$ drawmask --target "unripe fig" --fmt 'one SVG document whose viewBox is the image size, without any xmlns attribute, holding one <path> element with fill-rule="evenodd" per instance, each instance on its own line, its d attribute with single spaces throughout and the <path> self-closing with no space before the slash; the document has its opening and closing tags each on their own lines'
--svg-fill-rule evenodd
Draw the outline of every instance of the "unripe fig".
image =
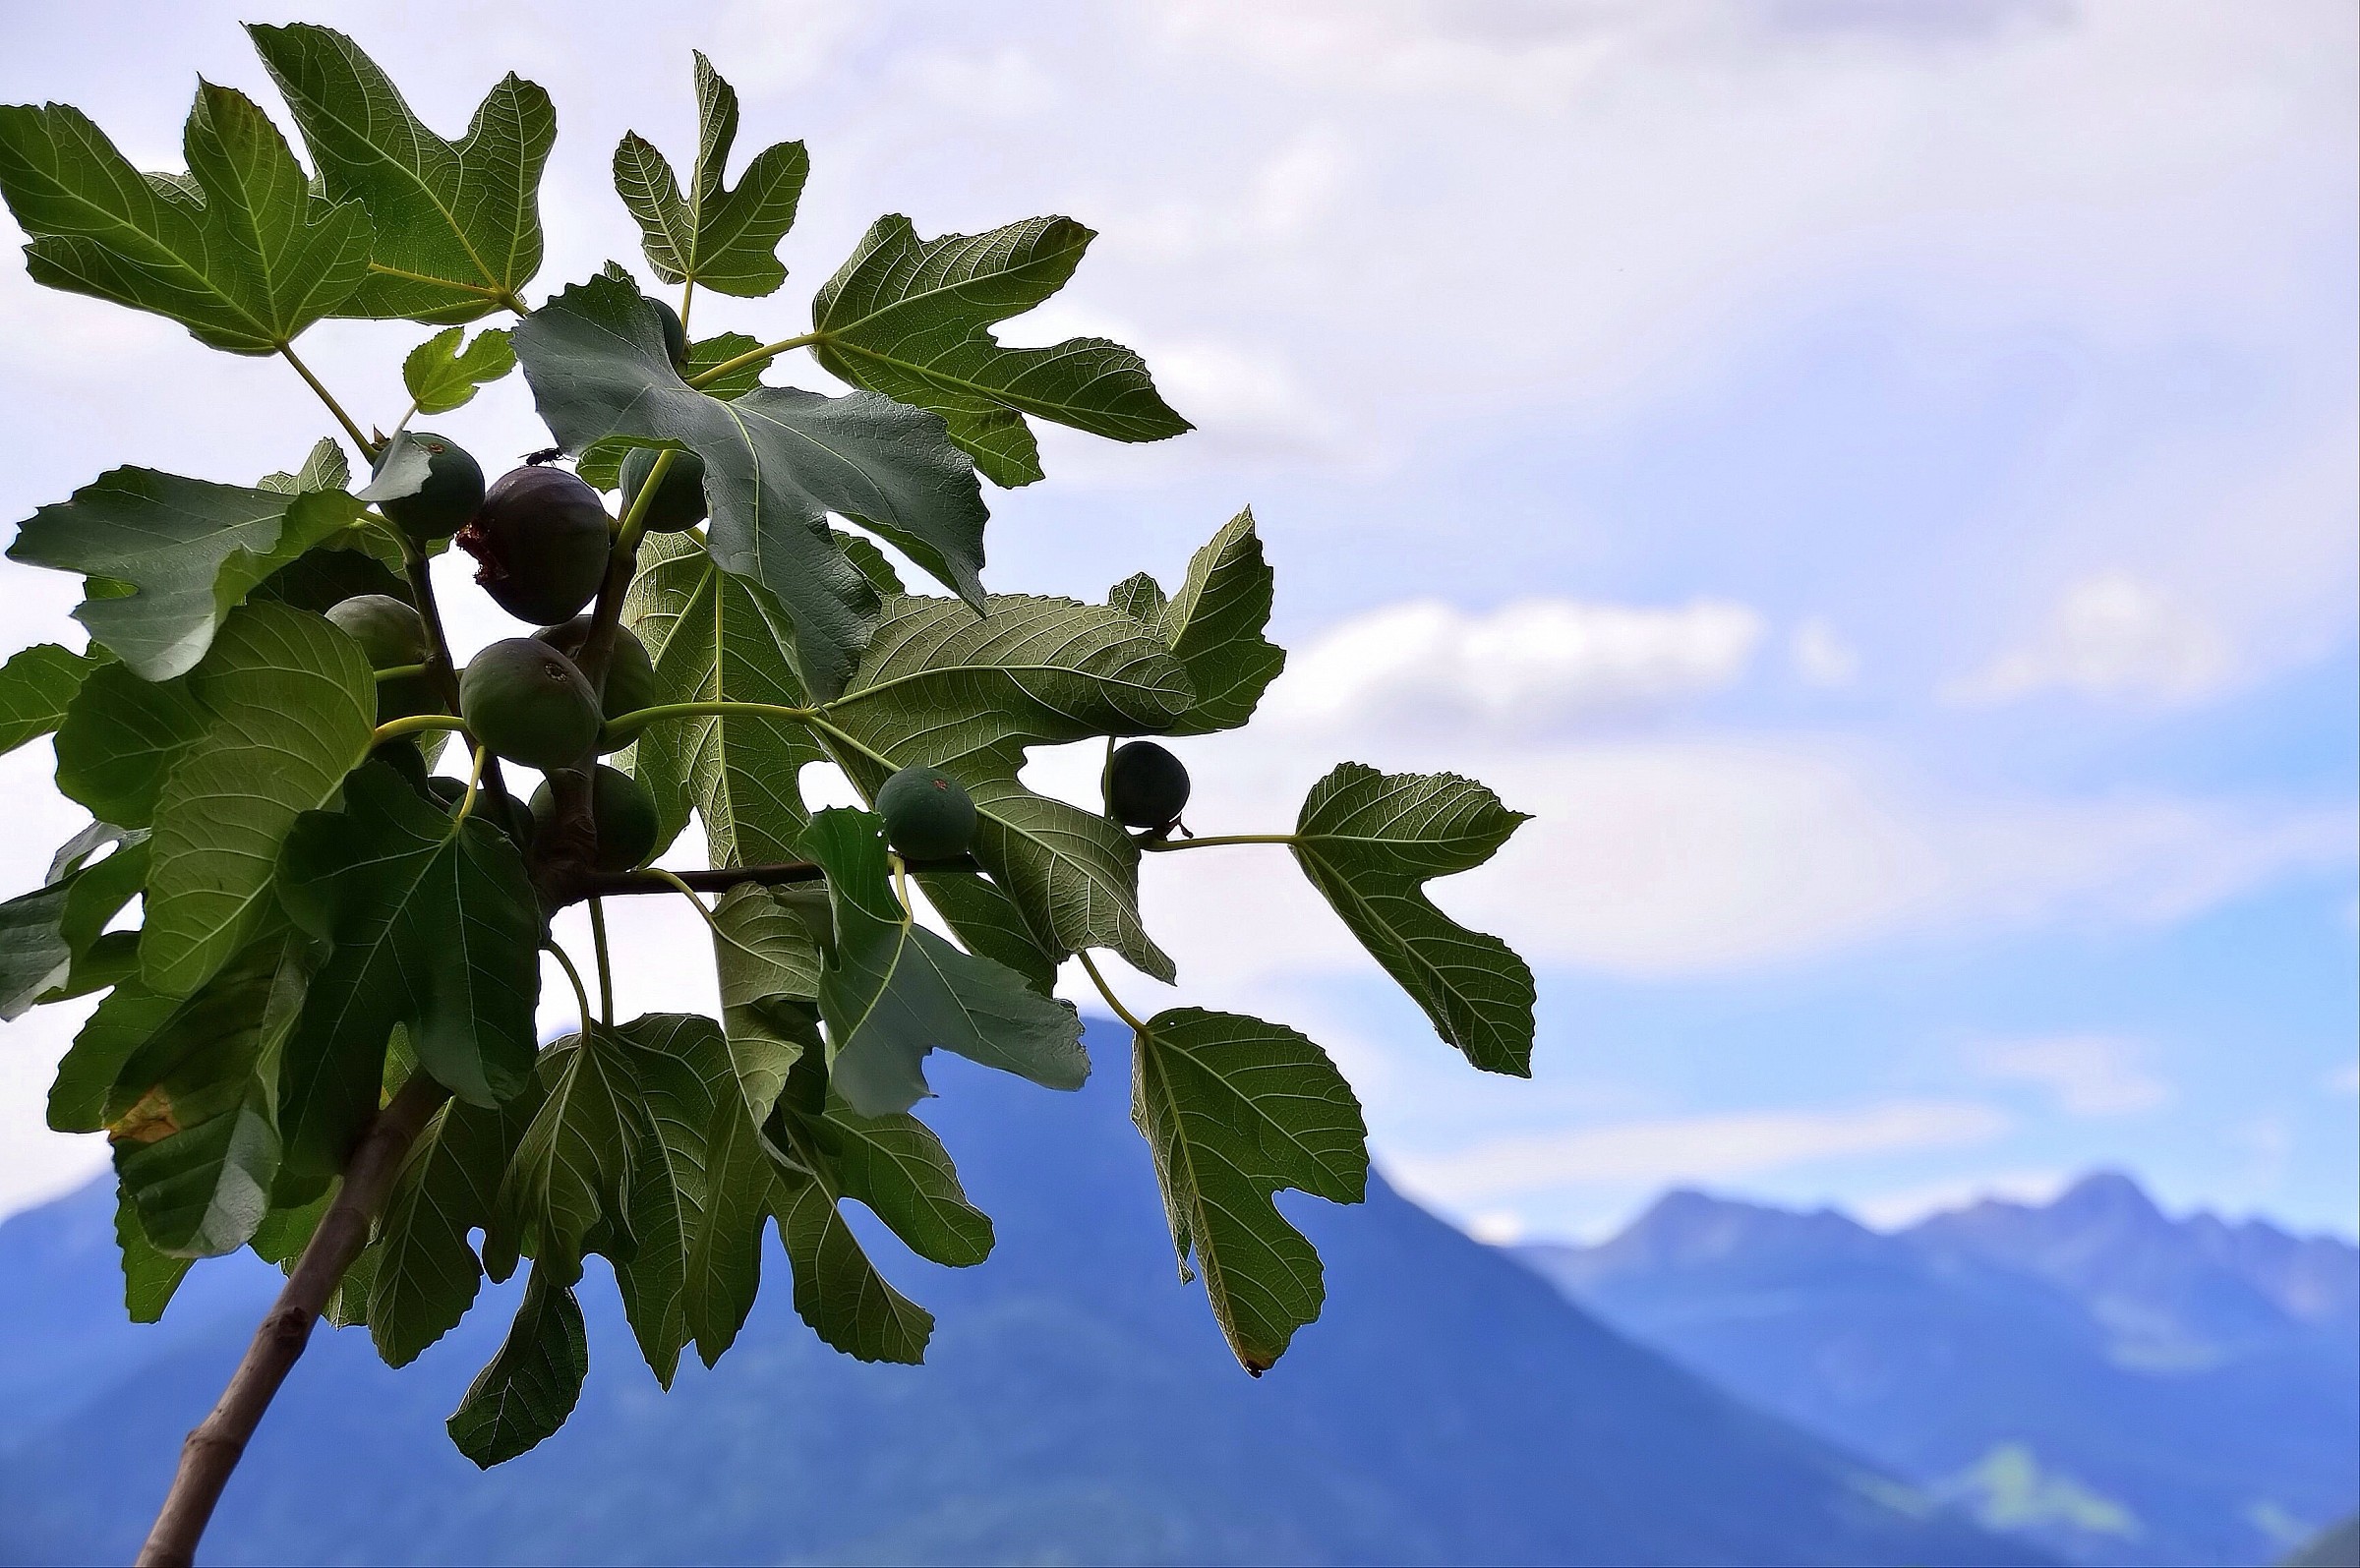
<svg viewBox="0 0 2360 1568">
<path fill-rule="evenodd" d="M 674 367 L 684 375 L 689 365 L 690 350 L 683 323 L 678 313 L 662 300 L 651 300 L 661 318 L 666 351 Z"/>
<path fill-rule="evenodd" d="M 423 543 L 447 538 L 471 520 L 486 494 L 484 475 L 477 461 L 455 442 L 427 432 L 410 432 L 388 444 L 373 465 L 373 473 L 382 471 L 386 461 L 403 441 L 429 453 L 429 472 L 423 487 L 413 494 L 379 501 L 379 509 L 415 541 Z"/>
<path fill-rule="evenodd" d="M 530 847 L 535 824 L 531 811 L 513 795 L 503 794 L 497 799 L 506 807 L 504 812 L 495 811 L 495 799 L 480 789 L 472 812 L 504 829 L 521 850 Z M 427 780 L 429 791 L 447 812 L 454 811 L 466 795 L 466 781 L 443 775 L 434 775 Z"/>
<path fill-rule="evenodd" d="M 379 670 L 426 663 L 432 650 L 422 617 L 410 605 L 386 595 L 371 594 L 347 598 L 325 610 L 325 617 L 359 642 L 373 668 Z M 378 681 L 377 723 L 382 724 L 397 718 L 442 711 L 442 702 L 435 681 L 423 673 Z"/>
<path fill-rule="evenodd" d="M 601 763 L 593 769 L 591 787 L 592 815 L 597 837 L 596 869 L 619 873 L 636 868 L 656 847 L 659 831 L 658 809 L 651 791 L 638 779 Z M 554 794 L 546 779 L 532 795 L 531 815 L 538 829 L 545 830 L 555 811 Z"/>
<path fill-rule="evenodd" d="M 507 611 L 526 621 L 550 624 L 568 620 L 592 600 L 606 577 L 610 545 L 609 518 L 596 491 L 571 473 L 551 466 L 526 466 L 512 470 L 492 485 L 473 520 L 458 533 L 456 543 L 481 563 L 475 580 Z"/>
<path fill-rule="evenodd" d="M 1186 768 L 1173 753 L 1152 741 L 1135 740 L 1116 748 L 1106 769 L 1105 789 L 1107 813 L 1129 828 L 1164 833 L 1176 824 L 1190 795 L 1191 782 Z"/>
<path fill-rule="evenodd" d="M 889 843 L 906 858 L 914 860 L 947 859 L 967 853 L 973 845 L 976 820 L 975 806 L 965 787 L 955 779 L 935 768 L 914 766 L 902 769 L 890 777 L 876 793 L 875 806 L 885 822 Z"/>
<path fill-rule="evenodd" d="M 603 724 L 595 694 L 574 664 L 546 643 L 527 637 L 491 643 L 471 660 L 460 679 L 461 718 L 475 740 L 502 758 L 545 771 L 573 765 L 593 749 Z"/>
<path fill-rule="evenodd" d="M 702 459 L 691 450 L 675 450 L 663 481 L 640 517 L 647 531 L 666 532 L 685 531 L 705 519 L 709 511 L 704 486 L 705 469 Z M 626 517 L 661 453 L 651 447 L 633 447 L 625 457 L 620 470 L 622 513 Z"/>
<path fill-rule="evenodd" d="M 603 691 L 603 713 L 610 721 L 620 715 L 656 705 L 660 700 L 658 678 L 646 647 L 628 627 L 617 626 Z M 534 635 L 578 664 L 593 617 L 582 614 L 561 625 L 544 628 Z"/>
</svg>

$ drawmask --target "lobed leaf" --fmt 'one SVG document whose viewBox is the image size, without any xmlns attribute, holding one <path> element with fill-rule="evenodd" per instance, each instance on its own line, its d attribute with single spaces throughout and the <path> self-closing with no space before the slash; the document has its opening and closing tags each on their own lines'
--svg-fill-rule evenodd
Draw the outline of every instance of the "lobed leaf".
<svg viewBox="0 0 2360 1568">
<path fill-rule="evenodd" d="M 1011 962 L 1021 955 L 1007 917 L 1012 912 L 1037 958 L 1015 967 L 1035 977 L 1072 952 L 1091 947 L 1113 948 L 1150 975 L 1169 980 L 1174 966 L 1147 934 L 1137 903 L 1138 847 L 1110 818 L 1034 792 L 1018 781 L 1029 746 L 1113 734 L 1159 732 L 1188 711 L 1194 695 L 1186 672 L 1155 634 L 1121 611 L 1061 599 L 993 595 L 978 621 L 950 600 L 912 598 L 889 601 L 874 641 L 843 697 L 828 705 L 821 742 L 846 771 L 872 792 L 898 767 L 922 764 L 943 768 L 966 785 L 979 813 L 974 854 L 1005 898 L 954 890 L 944 875 L 925 878 L 927 893 L 971 947 Z"/>
<path fill-rule="evenodd" d="M 864 393 L 835 399 L 792 388 L 759 387 L 728 402 L 688 386 L 668 360 L 658 309 L 625 280 L 604 275 L 568 288 L 516 326 L 515 345 L 544 422 L 566 449 L 580 452 L 609 437 L 691 449 L 703 460 L 711 513 L 707 547 L 722 569 L 762 582 L 775 596 L 795 630 L 796 663 L 803 685 L 820 698 L 839 692 L 870 635 L 876 593 L 831 538 L 827 518 L 834 513 L 885 538 L 962 594 L 978 601 L 984 510 L 973 468 L 949 443 L 938 417 Z"/>
<path fill-rule="evenodd" d="M 173 1256 L 217 1256 L 245 1247 L 267 1210 L 280 1151 L 263 1067 L 300 1006 L 307 974 L 303 948 L 282 926 L 239 956 L 192 995 L 178 1002 L 121 1065 L 107 1095 L 103 1110 L 122 1191 L 136 1206 L 143 1231 L 157 1250 Z"/>
<path fill-rule="evenodd" d="M 14 1020 L 39 1001 L 88 988 L 76 988 L 74 970 L 85 965 L 106 925 L 144 885 L 148 867 L 147 834 L 97 822 L 86 828 L 56 852 L 43 886 L 0 904 L 0 1021 Z M 115 852 L 93 862 L 93 857 L 111 847 Z"/>
<path fill-rule="evenodd" d="M 71 702 L 89 674 L 107 661 L 101 656 L 75 653 L 57 644 L 41 643 L 19 651 L 0 667 L 0 755 L 12 751 L 33 739 L 54 732 L 63 722 Z"/>
<path fill-rule="evenodd" d="M 587 1333 L 574 1292 L 537 1265 L 528 1280 L 525 1295 L 501 1350 L 473 1382 L 445 1425 L 457 1449 L 481 1468 L 488 1469 L 527 1451 L 560 1429 L 576 1405 L 588 1368 Z"/>
<path fill-rule="evenodd" d="M 493 1109 L 450 1100 L 430 1120 L 391 1189 L 371 1249 L 375 1254 L 368 1314 L 371 1334 L 382 1357 L 389 1366 L 405 1365 L 459 1322 L 476 1298 L 484 1271 L 469 1237 L 472 1231 L 491 1227 L 499 1182 L 537 1106 L 529 1094 L 520 1093 Z"/>
<path fill-rule="evenodd" d="M 133 168 L 99 128 L 79 110 L 61 105 L 0 107 L 0 193 L 29 236 L 28 270 L 36 283 L 108 300 L 178 321 L 203 343 L 235 353 L 266 354 L 281 349 L 314 321 L 342 307 L 366 279 L 374 234 L 361 205 L 314 193 L 279 133 L 256 104 L 234 89 L 202 81 L 183 135 L 189 175 L 145 175 Z"/>
<path fill-rule="evenodd" d="M 115 1231 L 125 1287 L 125 1304 L 129 1319 L 136 1324 L 159 1322 L 180 1283 L 194 1263 L 194 1258 L 168 1256 L 154 1249 L 142 1231 L 134 1205 L 127 1195 L 118 1198 Z"/>
<path fill-rule="evenodd" d="M 920 1364 L 934 1324 L 932 1314 L 897 1290 L 878 1273 L 846 1221 L 840 1205 L 843 1193 L 824 1152 L 798 1140 L 784 1155 L 774 1149 L 772 1206 L 794 1274 L 794 1302 L 798 1314 L 827 1345 L 862 1361 Z"/>
<path fill-rule="evenodd" d="M 1117 585 L 1110 595 L 1111 605 L 1155 629 L 1187 673 L 1194 695 L 1188 711 L 1162 732 L 1177 735 L 1203 734 L 1241 726 L 1249 721 L 1265 690 L 1283 668 L 1286 654 L 1264 636 L 1272 605 L 1273 585 L 1249 507 L 1228 523 L 1193 556 L 1181 589 L 1168 603 L 1154 580 L 1142 574 Z"/>
<path fill-rule="evenodd" d="M 347 489 L 350 481 L 350 469 L 346 454 L 334 437 L 323 437 L 315 443 L 302 465 L 294 472 L 279 471 L 264 476 L 257 484 L 258 489 L 291 495 Z"/>
<path fill-rule="evenodd" d="M 501 1181 L 485 1245 L 486 1267 L 495 1279 L 505 1279 L 522 1252 L 560 1280 L 578 1279 L 584 1250 L 627 1246 L 629 1199 L 646 1131 L 630 1061 L 615 1030 L 587 1023 L 584 1030 L 543 1051 L 536 1067 L 544 1095 Z"/>
<path fill-rule="evenodd" d="M 205 736 L 212 716 L 193 695 L 187 678 L 151 683 L 121 664 L 109 664 L 91 673 L 70 705 L 54 741 L 59 790 L 88 808 L 97 819 L 134 828 L 149 827 L 171 768 Z"/>
<path fill-rule="evenodd" d="M 836 808 L 818 813 L 798 844 L 806 857 L 825 868 L 835 924 L 835 951 L 819 981 L 819 1006 L 829 1030 L 829 1080 L 858 1114 L 875 1117 L 901 1112 L 929 1093 L 921 1069 L 923 1057 L 937 1046 L 1050 1087 L 1079 1088 L 1089 1073 L 1078 1015 L 1070 1004 L 1042 997 L 1026 986 L 1021 975 L 987 958 L 965 953 L 916 923 L 894 894 L 880 820 L 870 813 Z"/>
<path fill-rule="evenodd" d="M 653 657 L 663 703 L 729 701 L 803 706 L 809 700 L 795 668 L 792 623 L 777 598 L 757 581 L 723 571 L 692 539 L 671 534 L 652 536 L 641 548 L 641 568 L 625 598 L 624 616 Z M 709 851 L 716 865 L 757 864 L 792 858 L 794 842 L 810 819 L 797 787 L 801 768 L 826 756 L 801 724 L 756 715 L 704 715 L 650 726 L 639 737 L 632 770 L 657 798 L 662 841 L 678 835 L 692 806 L 704 824 Z"/>
<path fill-rule="evenodd" d="M 358 203 L 376 228 L 367 278 L 334 314 L 362 318 L 405 318 L 440 324 L 469 321 L 515 299 L 539 269 L 544 246 L 537 205 L 539 182 L 556 133 L 555 115 L 545 90 L 510 74 L 490 90 L 460 143 L 447 142 L 423 125 L 384 72 L 345 35 L 321 26 L 249 26 L 248 32 L 289 105 L 329 199 Z"/>
<path fill-rule="evenodd" d="M 815 1009 L 822 969 L 821 947 L 808 915 L 793 900 L 770 889 L 748 884 L 730 889 L 712 910 L 715 960 L 726 1044 L 743 1101 L 753 1126 L 767 1118 L 796 1060 L 818 1044 Z M 815 914 L 826 919 L 824 904 Z"/>
<path fill-rule="evenodd" d="M 625 134 L 614 157 L 615 188 L 643 232 L 643 249 L 657 276 L 669 283 L 692 283 L 727 295 L 755 298 L 775 292 L 787 273 L 775 253 L 795 218 L 809 162 L 801 143 L 777 144 L 753 156 L 734 191 L 725 184 L 727 164 L 740 117 L 737 93 L 698 51 L 692 69 L 699 113 L 699 153 L 685 193 L 664 154 L 635 133 Z"/>
<path fill-rule="evenodd" d="M 301 814 L 326 805 L 370 748 L 376 702 L 374 675 L 358 644 L 320 616 L 270 605 L 243 607 L 226 622 L 206 660 L 188 679 L 189 694 L 207 716 L 204 732 L 173 760 L 156 800 L 140 954 L 141 977 L 158 991 L 185 995 L 255 938 L 272 907 L 272 885 L 281 846 Z"/>
<path fill-rule="evenodd" d="M 1150 1144 L 1184 1279 L 1194 1256 L 1218 1322 L 1241 1364 L 1257 1377 L 1283 1354 L 1295 1330 L 1317 1318 L 1325 1297 L 1322 1265 L 1312 1246 L 1279 1214 L 1271 1194 L 1290 1187 L 1337 1202 L 1358 1202 L 1364 1195 L 1368 1163 L 1362 1114 L 1348 1084 L 1320 1047 L 1291 1029 L 1250 1017 L 1192 1009 L 1168 1010 L 1135 1032 L 1133 1120 Z"/>
<path fill-rule="evenodd" d="M 1067 217 L 1033 218 L 974 236 L 951 234 L 920 241 L 908 218 L 895 214 L 880 218 L 813 301 L 814 356 L 847 383 L 942 414 L 952 437 L 985 476 L 1006 487 L 1041 479 L 1036 442 L 1023 416 L 1031 415 L 1123 441 L 1158 441 L 1193 428 L 1163 401 L 1138 354 L 1103 338 L 1076 338 L 1045 348 L 1011 348 L 996 342 L 988 328 L 1038 305 L 1067 282 L 1094 234 Z"/>
<path fill-rule="evenodd" d="M 6 554 L 15 561 L 82 573 L 92 580 L 90 593 L 73 612 L 97 642 L 144 679 L 157 682 L 188 672 L 203 659 L 226 617 L 267 577 L 360 518 L 360 504 L 342 492 L 288 493 L 214 484 L 133 467 L 111 470 L 62 503 L 44 506 L 21 526 Z"/>
<path fill-rule="evenodd" d="M 379 1101 L 387 1038 L 398 1022 L 423 1070 L 466 1103 L 489 1107 L 514 1096 L 529 1080 L 535 1057 L 534 1014 L 543 920 L 524 863 L 507 834 L 477 815 L 451 817 L 384 765 L 372 765 L 350 778 L 342 812 L 309 812 L 287 838 L 279 873 L 280 897 L 303 929 L 332 945 L 286 1048 L 280 1117 L 291 1168 L 305 1180 L 325 1181 Z"/>
<path fill-rule="evenodd" d="M 1509 810 L 1484 785 L 1454 775 L 1386 775 L 1361 764 L 1345 763 L 1315 784 L 1300 813 L 1292 850 L 1300 866 L 1363 945 L 1425 1011 L 1441 1035 L 1483 1071 L 1529 1075 L 1536 993 L 1530 968 L 1498 938 L 1468 930 L 1446 916 L 1424 894 L 1426 880 L 1474 868 L 1487 860 L 1529 815 Z"/>
<path fill-rule="evenodd" d="M 433 415 L 455 410 L 472 400 L 481 385 L 502 378 L 515 369 L 516 361 L 506 329 L 486 327 L 461 349 L 462 326 L 443 328 L 412 351 L 403 362 L 403 379 L 419 414 Z"/>
</svg>

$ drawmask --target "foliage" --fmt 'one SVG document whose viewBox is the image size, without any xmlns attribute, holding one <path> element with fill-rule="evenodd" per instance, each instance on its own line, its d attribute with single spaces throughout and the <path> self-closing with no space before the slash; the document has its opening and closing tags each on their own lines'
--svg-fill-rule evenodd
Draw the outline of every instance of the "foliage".
<svg viewBox="0 0 2360 1568">
<path fill-rule="evenodd" d="M 668 1384 L 685 1348 L 716 1362 L 746 1318 L 775 1227 L 799 1313 L 828 1344 L 863 1360 L 920 1361 L 933 1320 L 868 1258 L 846 1207 L 860 1204 L 921 1258 L 960 1268 L 984 1260 L 993 1235 L 916 1109 L 936 1048 L 1064 1090 L 1092 1071 L 1056 973 L 1071 957 L 1135 1031 L 1134 1098 L 1183 1275 L 1200 1275 L 1238 1361 L 1259 1376 L 1321 1308 L 1320 1260 L 1272 1201 L 1281 1188 L 1356 1202 L 1368 1171 L 1359 1105 L 1322 1048 L 1284 1025 L 1188 1007 L 1138 1020 L 1104 985 L 1092 949 L 1172 979 L 1138 906 L 1142 855 L 1251 842 L 1286 844 L 1349 928 L 1478 1069 L 1528 1071 L 1532 975 L 1497 939 L 1462 929 L 1427 900 L 1425 882 L 1481 864 L 1523 820 L 1471 781 L 1342 765 L 1311 792 L 1294 832 L 1193 840 L 1035 791 L 1021 777 L 1032 747 L 1203 735 L 1246 725 L 1285 657 L 1266 636 L 1273 584 L 1250 511 L 1221 526 L 1170 595 L 1144 573 L 1096 604 L 985 589 L 986 489 L 1041 479 L 1034 419 L 1134 442 L 1185 432 L 1136 353 L 1100 338 L 1012 349 L 992 332 L 1065 284 L 1093 235 L 1064 216 L 923 240 L 907 217 L 884 216 L 813 298 L 809 330 L 768 344 L 732 332 L 671 347 L 700 289 L 756 302 L 775 293 L 808 160 L 799 143 L 768 145 L 729 181 L 738 97 L 698 54 L 699 147 L 685 177 L 636 133 L 616 150 L 615 184 L 678 316 L 618 265 L 528 304 L 542 253 L 538 183 L 556 132 L 546 93 L 509 75 L 455 143 L 434 134 L 354 42 L 322 27 L 251 28 L 314 171 L 250 99 L 206 84 L 187 124 L 187 174 L 139 174 L 78 110 L 0 108 L 0 182 L 37 280 L 163 315 L 229 353 L 284 355 L 330 406 L 347 436 L 254 486 L 119 467 L 21 524 L 11 558 L 81 575 L 86 651 L 42 643 L 0 667 L 0 750 L 53 734 L 59 789 L 93 814 L 39 887 L 0 906 L 0 1017 L 60 998 L 106 993 L 59 1068 L 50 1121 L 113 1142 L 129 1309 L 153 1320 L 193 1259 L 246 1248 L 291 1263 L 382 1106 L 423 1084 L 438 1096 L 333 1303 L 398 1366 L 457 1324 L 485 1279 L 531 1271 L 509 1337 L 449 1421 L 453 1442 L 484 1466 L 531 1448 L 570 1414 L 588 1356 L 575 1290 L 591 1253 L 608 1259 L 648 1365 Z M 616 521 L 605 592 L 569 650 L 596 688 L 621 626 L 652 656 L 652 706 L 608 714 L 596 747 L 548 771 L 539 828 L 516 821 L 524 786 L 468 733 L 423 552 L 381 512 L 427 482 L 408 417 L 456 411 L 516 369 L 557 444 L 603 491 L 633 447 L 655 453 L 643 496 L 683 451 L 702 461 L 708 525 L 650 536 L 630 507 Z M 613 1019 L 575 981 L 573 1032 L 535 1041 L 551 915 L 571 902 L 683 893 L 711 927 L 722 1015 Z M 327 316 L 404 320 L 439 329 L 405 352 L 396 436 L 367 436 L 294 357 L 293 339 Z M 974 799 L 973 855 L 905 863 L 871 810 L 806 808 L 796 779 L 810 763 L 839 768 L 867 801 L 902 769 L 938 771 Z M 646 786 L 661 851 L 696 822 L 712 861 L 698 884 L 600 861 L 588 777 L 604 753 Z M 425 664 L 382 671 L 322 610 L 364 592 L 414 607 L 432 644 Z M 835 396 L 763 379 L 795 348 L 854 389 Z M 429 776 L 436 741 L 454 730 L 463 780 Z M 950 592 L 911 594 L 880 543 Z"/>
</svg>

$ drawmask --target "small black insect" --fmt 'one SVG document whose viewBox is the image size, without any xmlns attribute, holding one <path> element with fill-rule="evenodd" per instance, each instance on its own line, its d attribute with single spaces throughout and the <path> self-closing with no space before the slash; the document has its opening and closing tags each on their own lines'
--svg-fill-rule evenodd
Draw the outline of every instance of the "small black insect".
<svg viewBox="0 0 2360 1568">
<path fill-rule="evenodd" d="M 528 466 L 538 466 L 554 462 L 566 456 L 562 446 L 551 446 L 525 454 L 521 460 Z"/>
</svg>

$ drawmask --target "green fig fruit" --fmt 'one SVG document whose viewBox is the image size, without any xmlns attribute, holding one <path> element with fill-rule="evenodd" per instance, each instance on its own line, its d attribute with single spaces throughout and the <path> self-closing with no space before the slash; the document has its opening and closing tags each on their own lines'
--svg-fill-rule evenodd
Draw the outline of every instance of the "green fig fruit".
<svg viewBox="0 0 2360 1568">
<path fill-rule="evenodd" d="M 874 805 L 885 822 L 889 843 L 907 859 L 923 861 L 953 858 L 967 853 L 973 846 L 976 821 L 975 807 L 966 788 L 955 779 L 935 768 L 908 767 L 892 775 L 878 790 Z"/>
<path fill-rule="evenodd" d="M 672 307 L 660 300 L 651 300 L 661 319 L 666 352 L 674 367 L 684 375 L 690 363 L 690 347 L 681 319 Z"/>
<path fill-rule="evenodd" d="M 597 839 L 595 865 L 601 871 L 618 872 L 635 869 L 656 849 L 660 828 L 657 804 L 648 786 L 629 775 L 601 763 L 592 773 L 591 804 Z M 532 795 L 531 815 L 537 827 L 545 828 L 555 811 L 554 794 L 546 780 Z"/>
<path fill-rule="evenodd" d="M 608 720 L 660 703 L 658 676 L 645 646 L 628 627 L 617 626 L 603 692 L 603 713 Z M 561 625 L 546 627 L 534 635 L 577 663 L 591 624 L 590 615 L 580 615 Z"/>
<path fill-rule="evenodd" d="M 509 472 L 492 485 L 473 520 L 457 534 L 456 543 L 480 562 L 476 580 L 503 610 L 523 620 L 545 624 L 562 622 L 586 608 L 606 578 L 611 539 L 609 519 L 597 492 L 574 475 L 560 468 L 528 465 Z"/>
<path fill-rule="evenodd" d="M 325 617 L 359 642 L 374 670 L 382 670 L 423 664 L 430 658 L 431 646 L 423 619 L 409 604 L 386 595 L 371 594 L 347 598 L 326 610 Z M 382 724 L 397 718 L 444 711 L 439 684 L 423 672 L 378 680 L 377 722 Z"/>
<path fill-rule="evenodd" d="M 470 521 L 487 494 L 481 466 L 466 450 L 444 437 L 426 432 L 405 432 L 389 440 L 373 465 L 373 475 L 383 473 L 389 460 L 404 447 L 427 454 L 429 471 L 421 487 L 412 494 L 377 501 L 379 509 L 414 541 L 424 543 L 448 538 Z"/>
<path fill-rule="evenodd" d="M 1176 824 L 1190 795 L 1191 782 L 1186 768 L 1173 753 L 1152 741 L 1135 740 L 1118 747 L 1111 756 L 1104 776 L 1107 813 L 1129 828 L 1166 833 Z"/>
<path fill-rule="evenodd" d="M 706 519 L 709 510 L 704 487 L 705 469 L 701 458 L 694 452 L 682 449 L 672 451 L 672 461 L 659 488 L 649 499 L 640 520 L 647 531 L 664 532 L 685 531 Z M 627 453 L 620 467 L 620 493 L 622 513 L 627 518 L 660 454 L 656 449 L 636 446 Z"/>
<path fill-rule="evenodd" d="M 501 758 L 545 771 L 576 764 L 595 747 L 602 725 L 598 702 L 587 680 L 569 660 L 544 642 L 526 637 L 502 640 L 482 649 L 467 666 L 460 679 L 461 717 L 474 739 Z"/>
</svg>

